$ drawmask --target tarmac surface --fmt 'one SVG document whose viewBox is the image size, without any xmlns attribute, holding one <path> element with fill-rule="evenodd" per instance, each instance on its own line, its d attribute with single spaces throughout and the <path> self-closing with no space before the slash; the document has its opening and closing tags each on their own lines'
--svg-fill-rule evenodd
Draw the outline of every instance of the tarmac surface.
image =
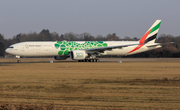
<svg viewBox="0 0 180 110">
<path fill-rule="evenodd" d="M 97 58 L 101 61 L 99 62 L 146 62 L 161 61 L 180 61 L 180 58 Z M 69 62 L 73 62 L 71 63 L 75 62 L 74 63 L 78 61 L 72 60 L 69 58 L 65 60 L 55 60 L 52 58 L 21 58 L 20 61 L 21 59 L 21 63 L 48 63 L 52 60 L 54 63 Z M 17 63 L 17 59 L 15 58 L 0 58 L 0 64 L 6 64 Z"/>
<path fill-rule="evenodd" d="M 100 61 L 105 61 L 112 62 L 121 61 L 126 62 L 130 61 L 131 62 L 144 62 L 149 61 L 147 62 L 152 61 L 180 61 L 180 58 L 100 58 Z"/>
</svg>

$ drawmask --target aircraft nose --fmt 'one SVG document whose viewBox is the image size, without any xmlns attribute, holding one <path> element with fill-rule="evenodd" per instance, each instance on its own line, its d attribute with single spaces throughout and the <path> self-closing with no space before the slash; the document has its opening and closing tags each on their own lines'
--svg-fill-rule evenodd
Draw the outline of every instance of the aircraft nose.
<svg viewBox="0 0 180 110">
<path fill-rule="evenodd" d="M 5 51 L 6 53 L 10 54 L 14 53 L 13 52 L 11 48 L 7 48 Z"/>
<path fill-rule="evenodd" d="M 4 51 L 7 53 L 9 53 L 9 49 L 8 48 Z"/>
<path fill-rule="evenodd" d="M 4 51 L 9 54 L 13 53 L 14 47 L 15 46 L 10 46 Z"/>
</svg>

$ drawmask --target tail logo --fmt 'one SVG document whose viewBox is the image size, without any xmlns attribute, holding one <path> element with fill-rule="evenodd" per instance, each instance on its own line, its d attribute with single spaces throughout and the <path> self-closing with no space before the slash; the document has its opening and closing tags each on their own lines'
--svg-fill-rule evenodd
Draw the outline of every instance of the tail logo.
<svg viewBox="0 0 180 110">
<path fill-rule="evenodd" d="M 151 30 L 150 30 L 140 39 L 139 44 L 138 46 L 129 52 L 127 53 L 131 53 L 141 48 L 144 44 L 145 39 L 146 39 L 149 34 Z"/>
<path fill-rule="evenodd" d="M 156 21 L 151 27 L 139 41 L 139 45 L 129 52 L 127 53 L 131 53 L 139 49 L 145 44 L 151 41 L 155 41 L 157 35 L 161 22 L 161 20 L 156 20 Z"/>
</svg>

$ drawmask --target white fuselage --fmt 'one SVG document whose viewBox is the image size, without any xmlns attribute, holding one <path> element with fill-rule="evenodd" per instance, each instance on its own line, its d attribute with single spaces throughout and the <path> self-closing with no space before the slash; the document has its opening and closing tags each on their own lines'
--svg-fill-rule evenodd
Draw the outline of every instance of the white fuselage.
<svg viewBox="0 0 180 110">
<path fill-rule="evenodd" d="M 137 44 L 140 42 L 136 41 L 103 41 L 99 43 L 99 41 L 89 41 L 85 43 L 85 41 L 72 41 L 74 42 L 68 41 L 63 41 L 58 43 L 54 41 L 46 41 L 42 42 L 23 42 L 11 45 L 10 47 L 6 49 L 6 52 L 13 55 L 22 56 L 50 56 L 67 55 L 65 52 L 66 51 L 80 50 L 96 48 L 106 46 L 104 47 L 123 45 Z M 138 53 L 154 49 L 162 47 L 160 45 L 153 47 L 148 47 L 145 45 L 132 52 L 130 52 L 138 46 L 136 45 L 132 45 L 134 46 L 129 46 L 121 48 L 111 49 L 113 50 L 107 50 L 102 53 L 99 54 L 102 55 L 129 55 Z M 57 52 L 62 51 L 65 53 L 60 54 Z M 153 44 L 155 44 L 154 42 Z M 148 45 L 150 45 L 149 43 Z M 100 44 L 101 43 L 103 44 Z"/>
<path fill-rule="evenodd" d="M 142 37 L 139 41 L 52 41 L 46 42 L 48 41 L 40 42 L 23 42 L 11 45 L 11 46 L 6 49 L 6 53 L 7 53 L 18 56 L 59 56 L 57 57 L 63 56 L 62 58 L 58 58 L 58 59 L 62 59 L 66 58 L 70 56 L 73 59 L 88 60 L 85 58 L 96 58 L 93 56 L 102 55 L 130 55 L 139 53 L 158 48 L 162 47 L 160 43 L 155 43 L 156 38 L 161 22 L 161 20 L 156 20 L 154 23 Z"/>
</svg>

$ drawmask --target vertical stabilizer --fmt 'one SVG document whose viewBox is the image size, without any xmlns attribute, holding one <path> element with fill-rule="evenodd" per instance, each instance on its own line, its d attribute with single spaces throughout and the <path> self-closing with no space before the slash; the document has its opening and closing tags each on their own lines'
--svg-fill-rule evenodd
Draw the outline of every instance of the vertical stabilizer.
<svg viewBox="0 0 180 110">
<path fill-rule="evenodd" d="M 139 41 L 139 43 L 145 43 L 143 44 L 148 43 L 154 43 L 156 39 L 157 33 L 158 33 L 161 22 L 161 20 L 156 20 L 155 22 L 149 29 L 145 34 Z"/>
<path fill-rule="evenodd" d="M 156 37 L 159 30 L 160 24 L 161 24 L 161 20 L 156 20 L 155 22 L 144 35 L 139 41 L 139 44 L 141 45 L 139 45 L 129 52 L 127 53 L 131 53 L 134 52 L 139 49 L 147 43 L 155 43 Z"/>
</svg>

